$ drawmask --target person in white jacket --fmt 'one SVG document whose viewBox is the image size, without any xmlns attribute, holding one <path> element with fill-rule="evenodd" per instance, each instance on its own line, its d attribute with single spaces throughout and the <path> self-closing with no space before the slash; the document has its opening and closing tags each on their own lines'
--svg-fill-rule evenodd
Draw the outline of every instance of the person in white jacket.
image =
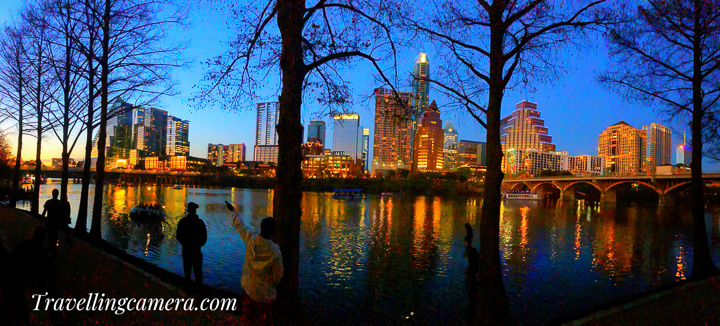
<svg viewBox="0 0 720 326">
<path fill-rule="evenodd" d="M 275 220 L 271 217 L 267 217 L 261 221 L 259 233 L 245 224 L 240 217 L 238 213 L 231 204 L 226 202 L 228 208 L 231 212 L 233 220 L 233 225 L 240 235 L 241 239 L 245 242 L 245 261 L 242 272 L 241 280 L 241 284 L 248 296 L 254 301 L 258 303 L 271 303 L 276 297 L 276 288 L 280 281 L 283 275 L 283 269 L 282 256 L 278 245 L 274 243 L 271 239 L 275 232 Z"/>
</svg>

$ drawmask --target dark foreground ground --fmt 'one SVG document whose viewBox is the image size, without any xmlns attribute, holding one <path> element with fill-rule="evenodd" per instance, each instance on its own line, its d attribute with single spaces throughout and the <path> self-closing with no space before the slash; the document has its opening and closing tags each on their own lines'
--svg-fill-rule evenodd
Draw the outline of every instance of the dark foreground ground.
<svg viewBox="0 0 720 326">
<path fill-rule="evenodd" d="M 58 297 L 71 298 L 87 298 L 89 293 L 104 293 L 106 298 L 120 298 L 124 297 L 177 299 L 187 297 L 178 287 L 179 277 L 140 261 L 135 261 L 133 257 L 123 257 L 121 253 L 108 254 L 113 250 L 105 245 L 91 244 L 74 236 L 72 244 L 65 244 L 65 237 L 61 234 L 60 238 L 61 244 L 57 261 L 58 279 L 57 289 Z M 697 282 L 687 283 L 639 298 L 626 304 L 595 312 L 587 317 L 575 320 L 565 325 L 720 325 L 720 276 Z M 119 315 L 109 311 L 97 312 L 78 311 L 62 312 L 33 311 L 36 301 L 31 297 L 36 291 L 33 283 L 25 295 L 27 301 L 26 309 L 30 312 L 33 325 L 195 325 L 232 325 L 243 324 L 244 320 L 237 315 L 228 312 L 170 311 L 125 312 Z M 33 229 L 43 223 L 24 212 L 0 205 L 0 235 L 4 240 L 6 247 L 10 250 L 21 241 L 32 236 Z M 217 292 L 210 289 L 205 291 L 205 296 L 216 297 L 230 297 L 229 293 Z M 331 321 L 313 321 L 323 324 Z M 237 303 L 241 305 L 239 297 Z"/>
</svg>

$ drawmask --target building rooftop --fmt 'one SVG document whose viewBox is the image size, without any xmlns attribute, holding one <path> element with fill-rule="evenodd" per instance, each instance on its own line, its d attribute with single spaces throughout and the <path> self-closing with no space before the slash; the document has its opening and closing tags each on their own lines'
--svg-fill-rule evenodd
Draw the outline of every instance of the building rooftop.
<svg viewBox="0 0 720 326">
<path fill-rule="evenodd" d="M 630 126 L 629 124 L 622 120 L 620 121 L 619 122 L 612 125 L 610 126 L 622 125 L 626 125 Z"/>
</svg>

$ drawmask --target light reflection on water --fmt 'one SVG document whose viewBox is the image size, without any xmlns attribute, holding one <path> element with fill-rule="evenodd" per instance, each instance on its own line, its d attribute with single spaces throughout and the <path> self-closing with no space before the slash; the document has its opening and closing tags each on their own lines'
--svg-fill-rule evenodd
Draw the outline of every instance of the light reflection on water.
<svg viewBox="0 0 720 326">
<path fill-rule="evenodd" d="M 480 200 L 431 197 L 368 197 L 362 200 L 348 201 L 336 200 L 326 193 L 305 193 L 302 201 L 300 288 L 307 315 L 348 324 L 393 323 L 412 312 L 421 324 L 461 324 L 466 306 L 463 251 L 464 222 L 473 225 L 477 240 Z M 547 207 L 547 202 L 503 202 L 500 228 L 501 256 L 505 281 L 513 312 L 519 322 L 532 324 L 552 322 L 640 291 L 688 277 L 692 263 L 689 208 L 663 208 L 632 205 L 589 206 L 582 202 L 561 202 L 555 207 Z M 191 201 L 199 205 L 199 214 L 208 227 L 208 243 L 203 247 L 205 282 L 216 287 L 239 292 L 245 247 L 231 224 L 224 203 L 227 199 L 254 225 L 272 211 L 272 192 L 266 190 L 193 188 L 178 190 L 167 187 L 108 186 L 105 192 L 103 235 L 105 239 L 129 253 L 147 260 L 182 276 L 180 248 L 174 236 L 178 220 L 184 216 L 185 204 Z M 128 217 L 129 209 L 138 203 L 163 203 L 168 219 L 163 223 L 137 224 Z M 712 250 L 716 263 L 720 262 L 718 210 L 713 207 Z M 70 184 L 69 197 L 75 217 L 81 185 Z M 42 201 L 47 200 L 58 182 L 41 187 Z"/>
</svg>

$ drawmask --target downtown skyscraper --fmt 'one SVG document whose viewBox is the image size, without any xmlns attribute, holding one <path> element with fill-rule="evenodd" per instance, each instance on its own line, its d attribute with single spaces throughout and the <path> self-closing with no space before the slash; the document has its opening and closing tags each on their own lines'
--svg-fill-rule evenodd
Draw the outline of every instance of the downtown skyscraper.
<svg viewBox="0 0 720 326">
<path fill-rule="evenodd" d="M 412 131 L 410 136 L 413 141 L 415 138 L 415 134 L 419 127 L 425 111 L 427 109 L 429 101 L 429 63 L 427 55 L 425 52 L 421 52 L 416 58 L 414 63 L 412 75 Z M 411 145 L 411 158 L 414 146 Z"/>
<path fill-rule="evenodd" d="M 502 119 L 500 123 L 500 128 L 502 149 L 504 152 L 513 149 L 521 149 L 525 150 L 532 149 L 543 152 L 555 151 L 555 146 L 552 142 L 552 137 L 548 133 L 548 129 L 544 124 L 544 120 L 540 118 L 540 113 L 537 109 L 537 104 L 524 100 L 516 104 L 516 109 L 508 116 Z"/>
<path fill-rule="evenodd" d="M 338 114 L 333 117 L 334 121 L 333 126 L 333 137 L 332 148 L 333 152 L 342 152 L 346 155 L 350 156 L 355 160 L 361 160 L 363 155 L 362 150 L 362 132 L 363 130 L 359 123 L 359 115 L 356 113 L 351 113 L 347 114 Z"/>
<path fill-rule="evenodd" d="M 190 143 L 189 142 L 189 121 L 180 119 L 173 116 L 168 116 L 167 121 L 167 133 L 166 150 L 168 156 L 188 156 Z"/>
<path fill-rule="evenodd" d="M 324 146 L 325 144 L 325 133 L 326 131 L 325 122 L 321 120 L 310 120 L 307 130 L 307 142 L 312 143 L 319 143 Z"/>
<path fill-rule="evenodd" d="M 443 151 L 444 131 L 442 128 L 442 121 L 440 118 L 440 112 L 435 101 L 433 101 L 424 112 L 421 124 L 416 132 L 414 142 L 413 171 L 428 172 L 439 172 L 443 170 Z"/>
<path fill-rule="evenodd" d="M 373 141 L 372 173 L 379 171 L 392 170 L 400 168 L 408 169 L 411 167 L 412 155 L 412 127 L 413 123 L 411 111 L 412 107 L 407 105 L 412 102 L 412 92 L 399 92 L 395 95 L 392 90 L 381 88 L 376 88 L 375 94 L 374 143 Z"/>
<path fill-rule="evenodd" d="M 444 130 L 443 155 L 443 169 L 449 171 L 456 169 L 458 160 L 458 134 L 457 129 L 454 128 L 451 121 L 447 121 Z"/>
<path fill-rule="evenodd" d="M 646 154 L 648 167 L 653 168 L 657 166 L 668 164 L 672 164 L 671 160 L 672 148 L 672 129 L 656 123 L 651 123 L 650 125 L 644 126 L 642 129 L 646 131 L 647 137 Z"/>
<path fill-rule="evenodd" d="M 254 154 L 254 160 L 264 162 L 278 162 L 278 136 L 276 131 L 276 127 L 279 117 L 279 102 L 262 102 L 256 104 L 257 117 L 256 122 L 256 132 Z"/>
<path fill-rule="evenodd" d="M 647 131 L 635 128 L 623 121 L 619 122 L 610 126 L 599 135 L 598 142 L 598 156 L 603 157 L 605 164 L 605 171 L 612 173 L 633 174 L 643 172 L 645 168 L 647 136 Z"/>
</svg>

